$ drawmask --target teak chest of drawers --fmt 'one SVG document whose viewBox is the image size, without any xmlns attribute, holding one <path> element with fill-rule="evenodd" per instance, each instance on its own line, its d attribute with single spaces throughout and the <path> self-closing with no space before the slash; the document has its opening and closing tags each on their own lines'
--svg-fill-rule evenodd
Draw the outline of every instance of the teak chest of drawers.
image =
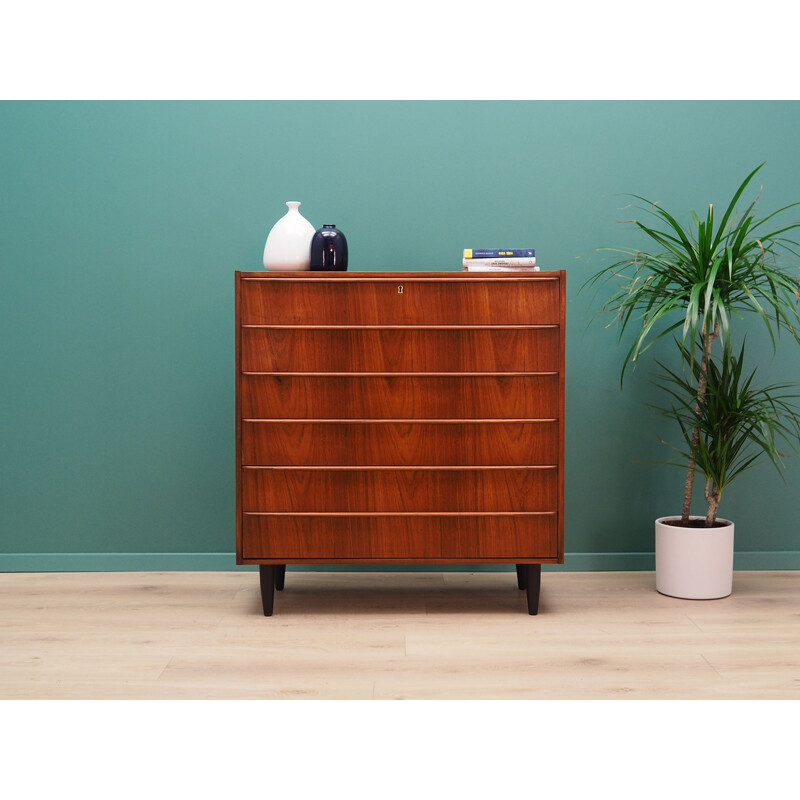
<svg viewBox="0 0 800 800">
<path fill-rule="evenodd" d="M 236 448 L 237 564 L 259 564 L 264 614 L 272 615 L 275 588 L 283 589 L 286 563 L 516 563 L 519 589 L 527 589 L 528 613 L 537 614 L 542 563 L 563 563 L 565 272 L 495 273 L 445 272 L 314 272 L 292 273 L 236 272 Z"/>
</svg>

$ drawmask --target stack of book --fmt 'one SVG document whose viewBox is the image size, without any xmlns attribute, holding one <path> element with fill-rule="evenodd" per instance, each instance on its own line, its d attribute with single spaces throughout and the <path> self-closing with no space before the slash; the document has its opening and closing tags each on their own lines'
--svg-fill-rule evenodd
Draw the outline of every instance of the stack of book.
<svg viewBox="0 0 800 800">
<path fill-rule="evenodd" d="M 537 271 L 535 249 L 464 249 L 462 263 L 463 269 L 470 271 L 505 271 L 517 269 Z"/>
</svg>

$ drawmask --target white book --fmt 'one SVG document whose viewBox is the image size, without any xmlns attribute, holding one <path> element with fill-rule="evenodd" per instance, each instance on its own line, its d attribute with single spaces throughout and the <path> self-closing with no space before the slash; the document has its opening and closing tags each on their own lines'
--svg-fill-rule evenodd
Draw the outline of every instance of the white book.
<svg viewBox="0 0 800 800">
<path fill-rule="evenodd" d="M 528 258 L 466 258 L 462 259 L 462 265 L 465 270 L 479 271 L 496 270 L 521 269 L 537 271 L 535 256 Z"/>
</svg>

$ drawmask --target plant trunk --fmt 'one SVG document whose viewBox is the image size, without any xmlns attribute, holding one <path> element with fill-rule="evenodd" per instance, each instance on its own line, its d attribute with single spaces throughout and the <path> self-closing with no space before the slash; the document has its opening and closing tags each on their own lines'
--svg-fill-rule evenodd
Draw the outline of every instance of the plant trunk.
<svg viewBox="0 0 800 800">
<path fill-rule="evenodd" d="M 718 323 L 716 323 L 713 331 L 710 335 L 704 330 L 701 335 L 703 346 L 700 373 L 698 384 L 698 398 L 695 410 L 695 415 L 699 419 L 701 412 L 701 408 L 705 398 L 707 385 L 706 376 L 706 369 L 711 357 L 711 348 L 714 340 L 718 334 Z M 687 473 L 684 490 L 684 496 L 681 520 L 683 524 L 688 524 L 690 516 L 696 465 L 694 457 L 691 454 L 687 467 Z M 699 442 L 700 433 L 699 424 L 695 424 L 692 434 L 692 445 L 691 452 L 694 452 Z M 717 515 L 715 509 L 713 517 Z"/>
<path fill-rule="evenodd" d="M 711 481 L 709 478 L 706 483 L 705 496 L 708 503 L 708 508 L 706 518 L 705 527 L 713 527 L 716 520 L 718 506 L 720 498 L 720 493 L 716 486 L 713 486 L 713 491 L 709 492 L 709 488 L 711 485 Z"/>
</svg>

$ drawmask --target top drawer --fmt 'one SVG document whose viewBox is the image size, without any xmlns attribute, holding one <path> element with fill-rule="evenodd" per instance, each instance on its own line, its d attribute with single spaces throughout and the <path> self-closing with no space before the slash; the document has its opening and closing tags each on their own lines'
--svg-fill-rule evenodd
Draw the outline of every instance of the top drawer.
<svg viewBox="0 0 800 800">
<path fill-rule="evenodd" d="M 434 325 L 555 324 L 560 323 L 559 277 L 515 277 L 512 281 L 494 277 L 461 279 L 454 277 L 428 279 L 410 278 L 406 274 L 393 278 L 297 278 L 289 277 L 243 278 L 241 282 L 240 323 L 247 325 L 399 325 L 421 324 Z"/>
</svg>

